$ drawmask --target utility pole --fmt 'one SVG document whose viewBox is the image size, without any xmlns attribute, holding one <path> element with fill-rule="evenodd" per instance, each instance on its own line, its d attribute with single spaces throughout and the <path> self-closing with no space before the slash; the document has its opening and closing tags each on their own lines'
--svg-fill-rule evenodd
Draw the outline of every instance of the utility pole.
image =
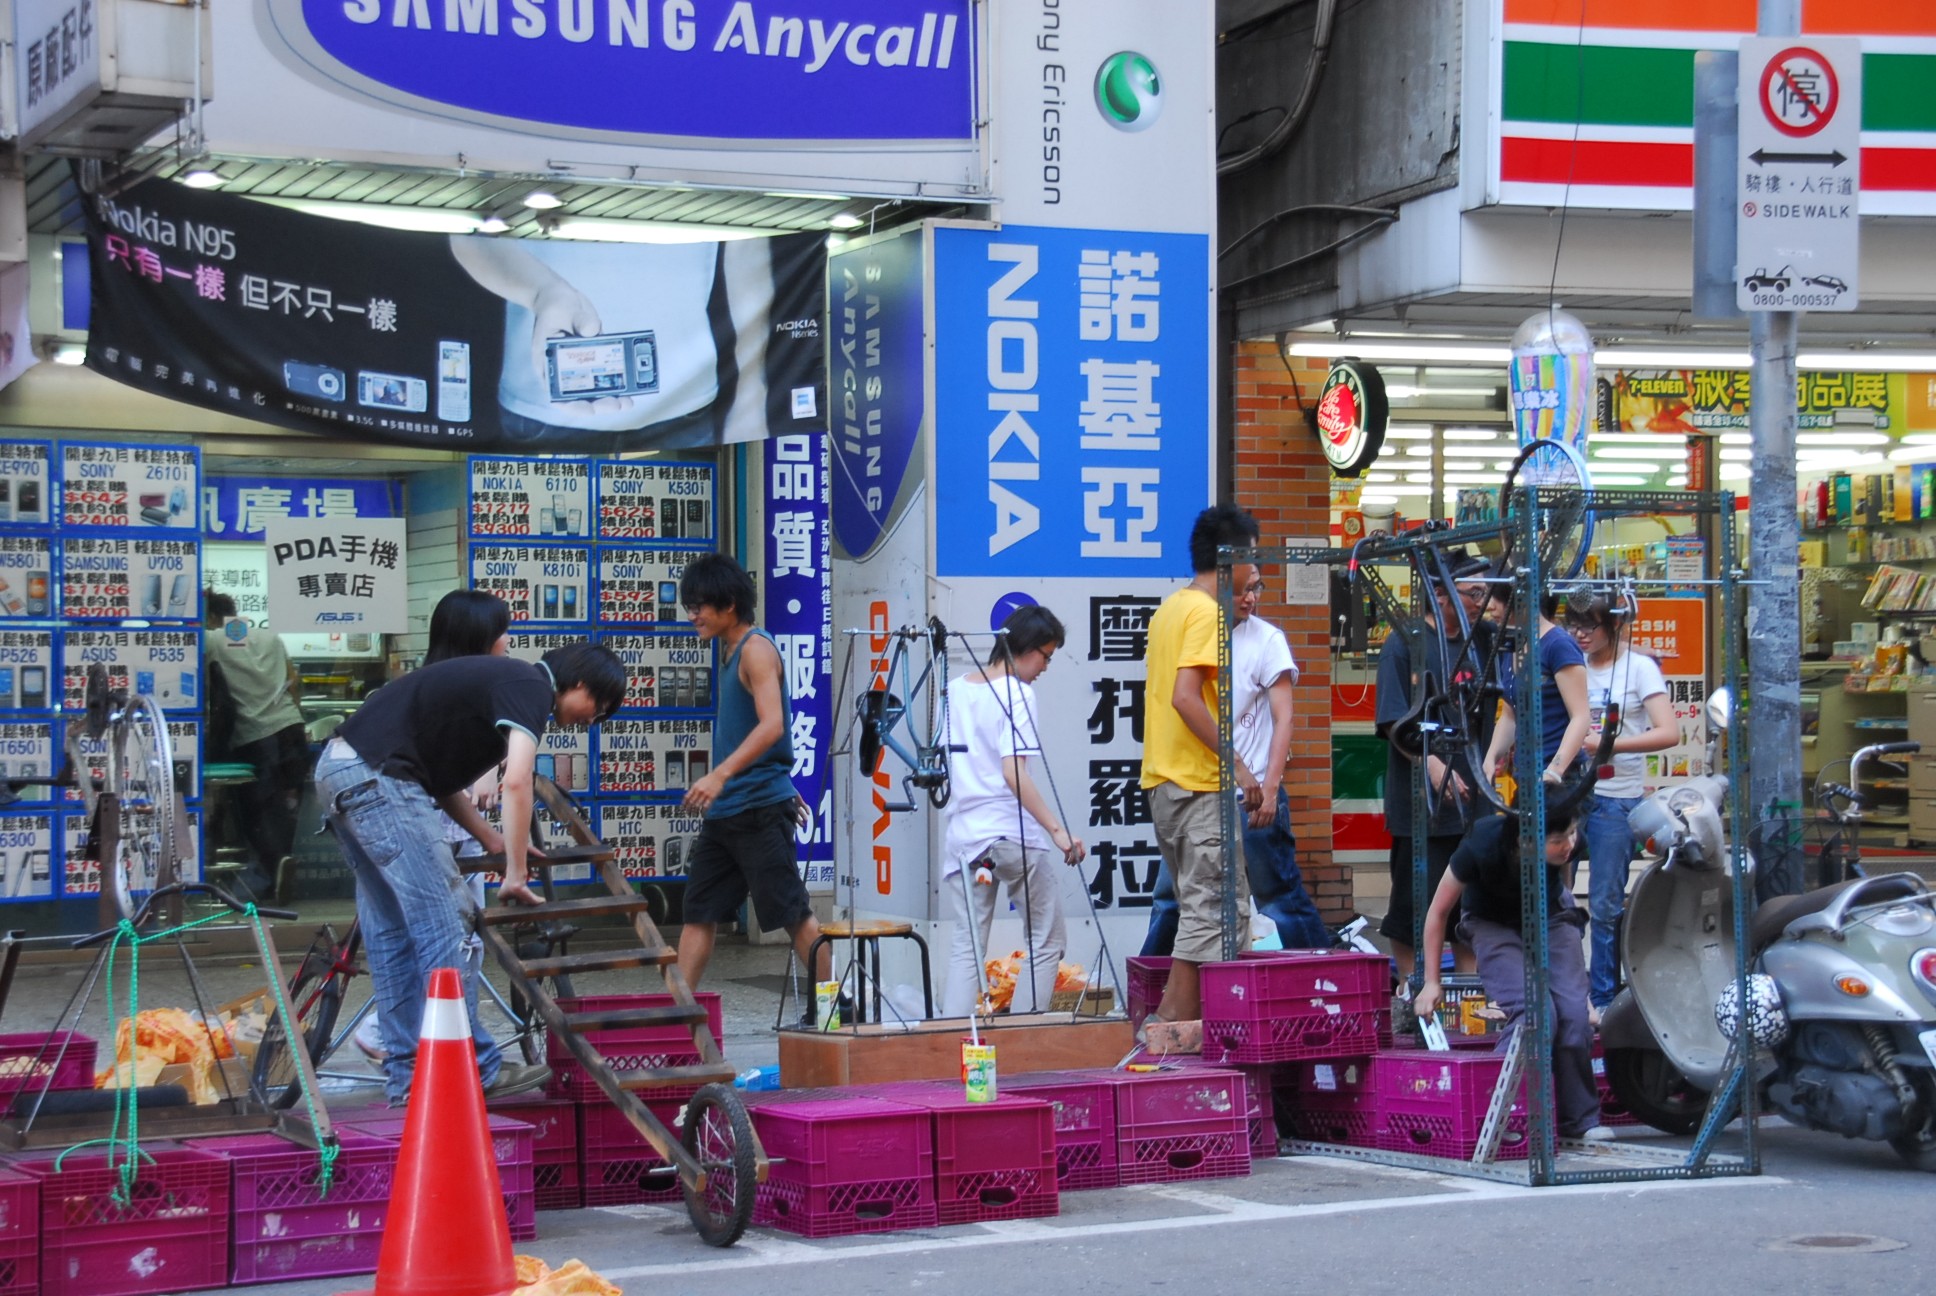
<svg viewBox="0 0 1936 1296">
<path fill-rule="evenodd" d="M 1748 553 L 1751 575 L 1747 604 L 1748 681 L 1752 752 L 1747 809 L 1757 864 L 1757 893 L 1761 899 L 1804 890 L 1801 843 L 1801 766 L 1799 587 L 1799 532 L 1796 508 L 1797 356 L 1798 317 L 1795 311 L 1750 311 L 1752 371 L 1750 412 L 1751 458 Z M 1758 0 L 1758 35 L 1799 35 L 1800 0 Z"/>
</svg>

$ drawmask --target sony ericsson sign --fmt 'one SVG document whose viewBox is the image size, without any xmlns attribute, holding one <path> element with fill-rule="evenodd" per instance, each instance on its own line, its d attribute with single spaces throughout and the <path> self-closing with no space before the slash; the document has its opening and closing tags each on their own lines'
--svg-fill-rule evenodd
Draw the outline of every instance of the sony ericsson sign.
<svg viewBox="0 0 1936 1296">
<path fill-rule="evenodd" d="M 722 4 L 714 0 L 258 0 L 262 34 L 330 85 L 421 112 L 527 133 L 624 142 L 688 139 L 763 145 L 955 141 L 975 139 L 974 21 L 969 0 L 795 0 Z"/>
</svg>

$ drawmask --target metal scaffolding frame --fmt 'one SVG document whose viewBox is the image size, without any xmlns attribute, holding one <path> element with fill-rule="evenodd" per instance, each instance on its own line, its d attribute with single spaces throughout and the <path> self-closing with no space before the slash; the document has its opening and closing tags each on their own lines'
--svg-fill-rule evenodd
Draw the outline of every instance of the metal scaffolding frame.
<svg viewBox="0 0 1936 1296">
<path fill-rule="evenodd" d="M 1541 772 L 1541 714 L 1536 654 L 1539 595 L 1548 583 L 1537 541 L 1540 490 L 1528 489 L 1521 507 L 1498 519 L 1369 538 L 1353 550 L 1308 546 L 1221 548 L 1218 557 L 1218 696 L 1232 697 L 1230 651 L 1235 565 L 1348 564 L 1406 561 L 1419 546 L 1502 545 L 1510 538 L 1519 636 L 1515 651 L 1515 709 L 1520 720 L 1514 772 L 1519 789 L 1530 789 L 1532 813 L 1520 815 L 1522 934 L 1526 954 L 1525 1017 L 1491 1105 L 1484 1135 L 1495 1138 L 1518 1094 L 1518 1073 L 1551 1074 L 1553 1038 L 1546 912 L 1549 899 L 1543 851 L 1548 796 Z M 1526 1162 L 1467 1161 L 1306 1141 L 1285 1141 L 1284 1149 L 1532 1186 L 1634 1182 L 1757 1175 L 1761 1168 L 1752 1055 L 1737 1047 L 1730 1052 L 1691 1149 L 1685 1154 L 1631 1144 L 1564 1144 L 1568 1153 L 1606 1164 L 1601 1168 L 1561 1168 L 1551 1085 L 1526 1085 L 1530 1140 Z M 1599 490 L 1583 492 L 1586 511 L 1597 523 L 1622 517 L 1675 516 L 1711 521 L 1719 553 L 1704 552 L 1702 579 L 1638 582 L 1641 588 L 1701 586 L 1712 610 L 1718 595 L 1722 650 L 1717 679 L 1741 699 L 1743 650 L 1740 634 L 1743 584 L 1734 526 L 1735 498 L 1731 492 Z M 1746 931 L 1752 902 L 1743 801 L 1752 745 L 1744 735 L 1752 713 L 1738 708 L 1728 747 L 1728 810 L 1737 993 L 1745 998 L 1750 956 Z M 1240 951 L 1235 871 L 1244 867 L 1229 706 L 1218 707 L 1223 865 L 1224 958 L 1235 959 Z M 1426 833 L 1413 833 L 1414 947 L 1419 949 L 1426 905 Z M 1427 822 L 1425 762 L 1414 762 L 1411 784 L 1415 825 Z M 1744 1144 L 1740 1154 L 1717 1154 L 1714 1142 L 1739 1111 Z M 1414 614 L 1431 595 L 1415 582 L 1411 592 Z"/>
</svg>

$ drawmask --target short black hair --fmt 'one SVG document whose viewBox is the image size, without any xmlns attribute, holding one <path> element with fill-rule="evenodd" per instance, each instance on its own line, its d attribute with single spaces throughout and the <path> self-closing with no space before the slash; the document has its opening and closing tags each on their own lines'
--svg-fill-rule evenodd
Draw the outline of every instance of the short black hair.
<svg viewBox="0 0 1936 1296">
<path fill-rule="evenodd" d="M 237 606 L 232 596 L 212 589 L 205 589 L 204 595 L 205 607 L 205 619 L 212 621 L 224 617 L 233 617 L 238 615 Z"/>
<path fill-rule="evenodd" d="M 731 609 L 738 621 L 750 624 L 754 621 L 757 595 L 753 579 L 735 559 L 723 553 L 706 553 L 692 560 L 685 568 L 680 580 L 680 599 L 684 606 L 708 606 L 720 609 Z"/>
<path fill-rule="evenodd" d="M 1193 573 L 1201 573 L 1215 570 L 1218 565 L 1218 550 L 1222 547 L 1255 547 L 1260 533 L 1258 522 L 1248 512 L 1232 504 L 1218 504 L 1204 510 L 1198 515 L 1191 532 L 1189 544 Z"/>
<path fill-rule="evenodd" d="M 512 610 L 503 599 L 486 591 L 460 588 L 447 593 L 434 608 L 429 625 L 429 645 L 422 663 L 427 665 L 453 658 L 488 654 L 502 636 L 508 632 Z"/>
<path fill-rule="evenodd" d="M 1060 648 L 1066 641 L 1065 628 L 1059 619 L 1046 607 L 1031 604 L 1018 607 L 1011 611 L 1001 625 L 1002 636 L 997 642 L 998 650 L 1010 660 L 1022 654 L 1051 645 Z"/>
<path fill-rule="evenodd" d="M 542 661 L 552 675 L 556 692 L 561 694 L 575 687 L 584 686 L 598 705 L 598 712 L 591 723 L 598 723 L 608 718 L 623 701 L 627 688 L 627 678 L 624 665 L 616 655 L 605 647 L 581 640 L 550 650 L 543 655 Z"/>
</svg>

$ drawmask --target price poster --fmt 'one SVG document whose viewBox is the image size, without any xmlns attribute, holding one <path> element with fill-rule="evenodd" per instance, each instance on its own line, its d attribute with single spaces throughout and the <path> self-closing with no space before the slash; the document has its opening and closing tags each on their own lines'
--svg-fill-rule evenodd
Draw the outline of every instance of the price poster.
<svg viewBox="0 0 1936 1296">
<path fill-rule="evenodd" d="M 98 662 L 107 669 L 109 689 L 150 694 L 164 710 L 199 711 L 202 696 L 200 674 L 200 631 L 188 630 L 100 630 L 69 630 L 62 635 L 63 688 L 61 706 L 68 710 L 82 709 L 87 667 Z M 45 700 L 28 701 L 23 685 L 21 707 L 46 706 Z"/>
<path fill-rule="evenodd" d="M 576 844 L 563 824 L 546 814 L 534 812 L 534 821 L 539 825 L 539 836 L 545 847 L 568 847 Z M 588 862 L 556 866 L 550 870 L 553 883 L 572 883 L 588 881 L 592 878 L 594 866 Z M 492 827 L 502 830 L 501 802 L 486 810 L 484 817 Z M 491 872 L 484 874 L 487 886 L 498 886 L 502 880 L 501 873 Z"/>
<path fill-rule="evenodd" d="M 85 814 L 68 814 L 59 818 L 64 837 L 64 877 L 63 894 L 70 896 L 98 895 L 102 886 L 98 863 L 86 858 L 88 823 Z M 182 881 L 202 881 L 200 852 L 202 815 L 198 808 L 185 811 L 186 831 L 178 835 L 179 856 L 178 871 Z M 135 890 L 152 890 L 156 884 L 154 876 L 145 873 L 130 879 Z M 0 826 L 10 821 L 0 820 Z"/>
<path fill-rule="evenodd" d="M 598 807 L 598 828 L 600 839 L 613 848 L 627 879 L 686 877 L 691 848 L 703 824 L 703 818 L 674 803 L 630 802 L 606 802 Z"/>
<path fill-rule="evenodd" d="M 654 793 L 682 794 L 691 782 L 710 771 L 712 735 L 711 719 L 648 719 L 616 717 L 601 724 L 595 791 L 603 795 Z"/>
<path fill-rule="evenodd" d="M 53 443 L 40 441 L 0 441 L 0 524 L 31 526 L 49 526 L 55 519 L 53 508 L 55 499 L 52 472 Z"/>
<path fill-rule="evenodd" d="M 0 819 L 0 900 L 13 901 L 48 900 L 56 896 L 56 879 L 62 832 L 68 817 L 47 813 L 9 814 Z"/>
<path fill-rule="evenodd" d="M 539 744 L 537 759 L 537 772 L 545 774 L 563 791 L 582 794 L 590 789 L 593 762 L 592 730 L 586 726 L 561 727 L 548 725 Z"/>
<path fill-rule="evenodd" d="M 470 534 L 475 537 L 552 538 L 588 538 L 594 516 L 590 460 L 578 459 L 550 459 L 473 456 L 469 461 Z"/>
<path fill-rule="evenodd" d="M 182 447 L 63 442 L 60 446 L 62 503 L 60 521 L 68 528 L 177 529 L 200 533 L 199 451 Z"/>
<path fill-rule="evenodd" d="M 687 565 L 706 551 L 684 549 L 609 548 L 601 546 L 598 552 L 599 580 L 597 621 L 607 624 L 674 624 L 683 622 L 678 583 Z"/>
<path fill-rule="evenodd" d="M 0 721 L 0 779 L 42 776 L 52 777 L 57 772 L 61 757 L 56 748 L 56 730 L 65 726 L 59 718 L 50 717 L 31 721 L 19 719 Z M 21 800 L 33 803 L 49 802 L 55 799 L 55 789 L 42 785 L 15 790 Z"/>
<path fill-rule="evenodd" d="M 52 542 L 48 536 L 27 534 L 0 535 L 0 618 L 45 619 L 58 615 L 52 596 Z"/>
<path fill-rule="evenodd" d="M 713 710 L 714 650 L 691 633 L 654 633 L 606 632 L 599 641 L 625 664 L 629 688 L 621 707 L 625 709 L 661 709 L 672 708 Z"/>
<path fill-rule="evenodd" d="M 591 606 L 590 576 L 591 552 L 589 546 L 476 544 L 470 548 L 471 587 L 497 595 L 510 605 L 514 622 L 587 622 Z"/>
<path fill-rule="evenodd" d="M 521 630 L 514 628 L 508 636 L 508 655 L 518 659 L 533 662 L 540 661 L 545 653 L 572 643 L 582 642 L 586 636 L 581 632 L 567 631 Z"/>
<path fill-rule="evenodd" d="M 50 707 L 49 680 L 54 678 L 54 632 L 50 630 L 0 629 L 0 710 L 41 710 Z"/>
<path fill-rule="evenodd" d="M 603 540 L 712 540 L 717 524 L 713 497 L 714 467 L 709 464 L 672 463 L 656 461 L 599 461 L 598 466 L 598 539 Z"/>
<path fill-rule="evenodd" d="M 199 546 L 195 540 L 118 537 L 70 537 L 63 544 L 61 612 L 66 619 L 200 621 L 201 600 Z M 38 575 L 42 589 L 40 604 L 45 606 L 45 568 L 26 574 L 28 615 L 46 615 L 32 612 L 34 580 Z M 0 608 L 8 602 L 0 592 Z"/>
</svg>

